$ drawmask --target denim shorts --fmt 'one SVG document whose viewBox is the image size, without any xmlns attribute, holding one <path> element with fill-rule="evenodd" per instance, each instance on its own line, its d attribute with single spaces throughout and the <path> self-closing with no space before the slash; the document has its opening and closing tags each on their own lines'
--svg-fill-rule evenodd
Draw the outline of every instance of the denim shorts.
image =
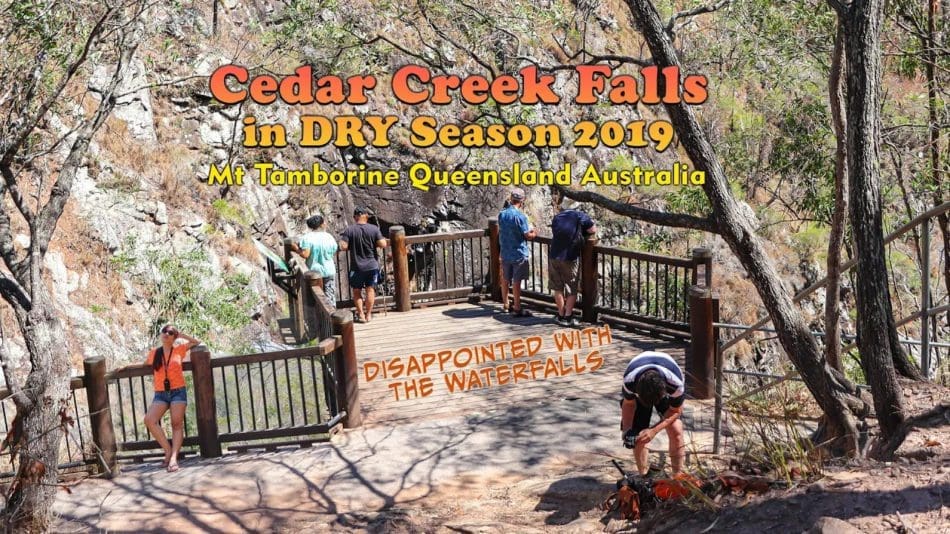
<svg viewBox="0 0 950 534">
<path fill-rule="evenodd" d="M 156 391 L 153 399 L 153 403 L 162 403 L 168 405 L 176 403 L 187 404 L 187 395 L 185 386 L 167 391 Z"/>
<path fill-rule="evenodd" d="M 379 275 L 380 274 L 378 269 L 366 271 L 350 271 L 349 276 L 349 284 L 352 289 L 361 289 L 369 287 L 375 288 L 378 283 Z"/>
</svg>

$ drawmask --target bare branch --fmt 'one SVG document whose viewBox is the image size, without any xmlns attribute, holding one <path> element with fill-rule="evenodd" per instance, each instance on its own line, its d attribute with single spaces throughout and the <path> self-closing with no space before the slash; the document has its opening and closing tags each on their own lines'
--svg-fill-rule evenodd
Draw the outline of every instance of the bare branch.
<svg viewBox="0 0 950 534">
<path fill-rule="evenodd" d="M 827 3 L 837 12 L 839 17 L 843 17 L 847 15 L 849 7 L 841 0 L 827 0 Z"/>
<path fill-rule="evenodd" d="M 25 264 L 23 259 L 17 257 L 13 242 L 12 229 L 11 221 L 7 212 L 2 206 L 2 201 L 5 190 L 5 181 L 0 181 L 0 257 L 2 257 L 7 267 L 17 279 L 23 280 L 22 274 L 24 273 Z M 10 171 L 4 167 L 0 166 L 5 173 Z"/>
<path fill-rule="evenodd" d="M 566 197 L 581 202 L 588 202 L 607 209 L 612 212 L 638 220 L 662 226 L 693 229 L 719 234 L 720 232 L 714 220 L 710 218 L 702 218 L 690 215 L 660 212 L 642 208 L 626 203 L 611 199 L 593 191 L 571 189 L 559 186 L 554 186 L 556 190 Z"/>
<path fill-rule="evenodd" d="M 71 191 L 74 177 L 81 164 L 91 139 L 109 116 L 116 103 L 116 91 L 138 45 L 138 31 L 134 29 L 125 32 L 117 40 L 117 47 L 120 51 L 113 75 L 108 85 L 102 93 L 99 107 L 79 131 L 52 187 L 48 201 L 41 210 L 38 216 L 31 245 L 31 254 L 34 262 L 45 254 L 57 222 L 62 213 Z"/>
<path fill-rule="evenodd" d="M 14 280 L 0 273 L 0 296 L 12 306 L 15 308 L 18 307 L 24 310 L 29 311 L 32 307 L 32 300 L 23 288 Z"/>
<path fill-rule="evenodd" d="M 117 10 L 113 7 L 109 7 L 97 21 L 84 42 L 82 50 L 77 58 L 69 65 L 62 78 L 54 89 L 32 114 L 27 114 L 26 109 L 9 133 L 11 137 L 6 143 L 0 144 L 0 162 L 9 165 L 12 159 L 28 136 L 33 131 L 40 120 L 59 98 L 62 92 L 76 73 L 81 65 L 84 64 L 94 44 L 99 38 L 104 29 L 106 23 Z"/>
<path fill-rule="evenodd" d="M 34 218 L 34 214 L 31 208 L 26 204 L 17 184 L 16 179 L 8 163 L 4 161 L 0 161 L 0 172 L 5 183 L 10 196 L 18 210 L 27 222 L 28 224 L 32 224 Z"/>
<path fill-rule="evenodd" d="M 672 35 L 676 21 L 680 19 L 690 18 L 697 15 L 709 13 L 717 11 L 731 4 L 732 0 L 720 0 L 715 3 L 710 5 L 700 6 L 687 10 L 678 12 L 672 15 L 667 24 L 665 29 L 667 33 Z"/>
</svg>

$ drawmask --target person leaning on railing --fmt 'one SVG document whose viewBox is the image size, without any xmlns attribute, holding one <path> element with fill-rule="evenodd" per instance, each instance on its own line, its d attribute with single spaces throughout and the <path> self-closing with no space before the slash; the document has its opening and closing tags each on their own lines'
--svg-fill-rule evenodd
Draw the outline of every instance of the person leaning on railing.
<svg viewBox="0 0 950 534">
<path fill-rule="evenodd" d="M 145 416 L 144 421 L 150 433 L 162 448 L 165 454 L 163 464 L 169 473 L 179 470 L 177 458 L 184 439 L 184 419 L 187 403 L 186 385 L 182 366 L 189 350 L 199 344 L 198 340 L 179 331 L 173 325 L 165 325 L 160 332 L 161 346 L 150 351 L 147 362 L 153 368 L 154 398 Z M 171 412 L 172 434 L 172 444 L 169 443 L 161 424 L 162 417 L 169 408 Z M 184 342 L 175 343 L 180 340 Z"/>
<path fill-rule="evenodd" d="M 334 261 L 338 246 L 337 242 L 333 236 L 326 231 L 324 216 L 317 214 L 307 219 L 306 223 L 310 231 L 301 236 L 296 243 L 290 243 L 291 250 L 301 256 L 306 262 L 308 270 L 317 274 L 322 278 L 324 294 L 331 305 L 335 308 L 337 299 L 336 292 L 336 282 L 335 278 L 336 268 Z"/>
<path fill-rule="evenodd" d="M 597 229 L 595 223 L 588 215 L 574 207 L 567 208 L 557 205 L 558 212 L 551 221 L 552 237 L 549 253 L 549 284 L 554 293 L 555 301 L 558 309 L 555 322 L 562 326 L 578 326 L 579 322 L 572 314 L 576 303 L 579 284 L 579 259 L 583 245 L 588 237 L 596 233 Z"/>
<path fill-rule="evenodd" d="M 376 287 L 380 281 L 380 267 L 377 249 L 389 246 L 388 240 L 383 237 L 379 227 L 369 222 L 370 209 L 363 207 L 357 207 L 354 211 L 354 224 L 347 227 L 341 235 L 339 242 L 339 250 L 350 251 L 349 282 L 352 292 L 352 296 L 357 313 L 356 322 L 363 323 L 369 322 L 372 318 L 376 293 Z M 366 296 L 364 308 L 363 291 Z"/>
<path fill-rule="evenodd" d="M 528 240 L 533 240 L 537 235 L 523 211 L 525 199 L 525 191 L 519 188 L 513 188 L 510 192 L 508 203 L 498 216 L 500 253 L 501 257 L 503 280 L 501 286 L 502 308 L 503 313 L 508 311 L 508 305 L 509 283 L 511 288 L 513 302 L 509 312 L 515 317 L 528 317 L 532 314 L 521 307 L 521 283 L 530 275 Z"/>
</svg>

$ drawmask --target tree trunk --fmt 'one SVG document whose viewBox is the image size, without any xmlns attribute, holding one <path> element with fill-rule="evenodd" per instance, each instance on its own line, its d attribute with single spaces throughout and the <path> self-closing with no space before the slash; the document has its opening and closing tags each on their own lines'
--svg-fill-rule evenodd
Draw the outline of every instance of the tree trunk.
<svg viewBox="0 0 950 534">
<path fill-rule="evenodd" d="M 895 363 L 905 358 L 897 342 L 898 337 L 892 311 L 885 258 L 879 176 L 878 144 L 879 136 L 879 86 L 881 75 L 880 29 L 883 15 L 883 0 L 854 0 L 841 17 L 844 28 L 847 63 L 847 127 L 851 225 L 858 259 L 856 270 L 857 330 L 861 361 L 871 387 L 878 419 L 885 439 L 894 434 L 904 419 L 900 387 L 895 372 Z"/>
<path fill-rule="evenodd" d="M 928 21 L 927 40 L 923 48 L 927 51 L 925 65 L 928 93 L 928 123 L 930 134 L 930 143 L 929 148 L 931 163 L 931 175 L 934 186 L 934 207 L 943 204 L 946 188 L 941 186 L 942 170 L 940 156 L 941 133 L 937 109 L 938 105 L 937 82 L 935 70 L 937 60 L 936 51 L 938 45 L 936 23 L 938 4 L 938 0 L 928 0 Z M 946 288 L 950 291 L 950 228 L 948 228 L 948 217 L 946 213 L 938 215 L 938 227 L 941 233 L 943 244 L 943 259 Z"/>
<path fill-rule="evenodd" d="M 857 454 L 857 432 L 854 420 L 849 411 L 849 405 L 864 405 L 861 401 L 847 393 L 850 388 L 847 381 L 833 375 L 807 325 L 793 303 L 789 291 L 781 282 L 754 229 L 754 221 L 750 220 L 732 195 L 724 172 L 712 147 L 689 105 L 681 103 L 666 105 L 667 112 L 683 146 L 696 168 L 706 172 L 705 192 L 713 207 L 713 219 L 717 222 L 722 236 L 749 274 L 773 322 L 784 350 L 829 420 L 834 438 L 829 444 L 838 452 Z M 651 51 L 655 64 L 660 68 L 679 64 L 674 48 L 652 3 L 647 0 L 626 0 L 628 5 Z"/>
<path fill-rule="evenodd" d="M 829 77 L 829 101 L 836 140 L 836 158 L 834 182 L 835 205 L 830 230 L 827 260 L 827 279 L 824 314 L 825 318 L 825 359 L 831 367 L 843 372 L 841 356 L 840 322 L 839 301 L 841 266 L 841 252 L 845 233 L 846 215 L 848 209 L 846 127 L 843 118 L 844 112 L 842 106 L 844 94 L 844 41 L 842 24 L 837 25 L 835 41 Z"/>
<path fill-rule="evenodd" d="M 17 317 L 19 326 L 31 358 L 32 368 L 23 387 L 22 395 L 14 395 L 18 419 L 22 425 L 22 434 L 17 439 L 19 450 L 17 471 L 2 517 L 7 531 L 44 532 L 49 530 L 52 514 L 52 504 L 58 485 L 57 468 L 61 441 L 64 436 L 62 414 L 68 414 L 68 404 L 70 365 L 62 322 L 56 317 L 52 301 L 44 285 L 40 282 L 35 285 L 31 310 L 18 310 Z"/>
</svg>

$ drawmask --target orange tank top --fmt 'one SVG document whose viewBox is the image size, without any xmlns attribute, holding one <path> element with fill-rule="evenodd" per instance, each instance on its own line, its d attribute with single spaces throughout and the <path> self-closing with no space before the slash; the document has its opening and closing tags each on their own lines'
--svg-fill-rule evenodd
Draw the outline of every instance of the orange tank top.
<svg viewBox="0 0 950 534">
<path fill-rule="evenodd" d="M 154 387 L 154 391 L 164 391 L 164 381 L 167 375 L 171 389 L 178 389 L 186 386 L 182 365 L 184 359 L 188 352 L 187 344 L 181 344 L 173 347 L 171 356 L 166 354 L 163 359 L 164 361 L 162 368 L 153 373 Z M 147 362 L 148 365 L 152 365 L 158 348 L 151 349 Z"/>
</svg>

